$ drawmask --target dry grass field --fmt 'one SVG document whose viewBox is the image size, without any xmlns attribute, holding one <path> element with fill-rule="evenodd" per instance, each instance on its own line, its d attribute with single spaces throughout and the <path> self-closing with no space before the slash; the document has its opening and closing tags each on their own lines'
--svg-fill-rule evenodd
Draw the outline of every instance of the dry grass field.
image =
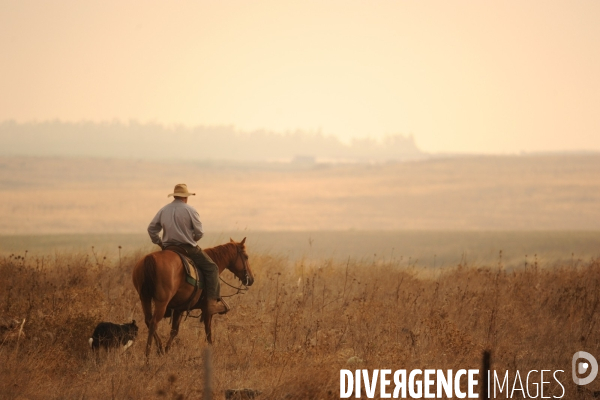
<svg viewBox="0 0 600 400">
<path fill-rule="evenodd" d="M 530 264 L 508 271 L 500 256 L 494 266 L 461 265 L 434 269 L 410 268 L 395 260 L 335 262 L 331 260 L 311 261 L 296 260 L 291 266 L 286 258 L 250 252 L 250 261 L 257 281 L 246 295 L 231 298 L 234 308 L 228 315 L 215 317 L 213 359 L 213 383 L 215 399 L 224 399 L 224 389 L 249 388 L 262 391 L 261 399 L 339 399 L 339 369 L 479 368 L 482 350 L 492 350 L 492 368 L 498 371 L 565 370 L 559 377 L 566 390 L 565 399 L 593 398 L 593 391 L 600 390 L 598 380 L 578 392 L 570 377 L 570 363 L 573 352 L 581 350 L 600 355 L 600 331 L 598 309 L 600 302 L 600 264 L 594 260 L 550 267 L 531 259 Z M 14 331 L 3 331 L 0 340 L 0 391 L 2 399 L 200 399 L 204 388 L 202 358 L 206 344 L 199 321 L 191 318 L 184 322 L 173 352 L 161 357 L 153 354 L 147 367 L 143 353 L 146 330 L 130 276 L 134 262 L 142 255 L 142 251 L 107 257 L 98 251 L 32 256 L 28 254 L 9 255 L 0 259 L 0 315 L 5 320 L 25 320 L 22 338 Z M 111 353 L 96 360 L 89 352 L 87 341 L 98 321 L 128 322 L 133 317 L 141 324 L 139 339 L 126 354 Z M 546 386 L 546 395 L 561 396 L 561 388 L 555 383 Z M 167 323 L 161 322 L 161 336 L 167 337 Z M 233 281 L 228 271 L 224 273 L 226 280 Z"/>
</svg>

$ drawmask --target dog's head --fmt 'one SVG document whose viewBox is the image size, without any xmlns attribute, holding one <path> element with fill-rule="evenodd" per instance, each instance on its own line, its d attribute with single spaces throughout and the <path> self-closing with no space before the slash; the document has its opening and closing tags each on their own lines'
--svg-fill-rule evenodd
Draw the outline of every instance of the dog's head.
<svg viewBox="0 0 600 400">
<path fill-rule="evenodd" d="M 135 320 L 132 320 L 132 322 L 127 324 L 124 324 L 123 327 L 127 337 L 132 340 L 137 336 L 138 332 L 138 327 Z"/>
</svg>

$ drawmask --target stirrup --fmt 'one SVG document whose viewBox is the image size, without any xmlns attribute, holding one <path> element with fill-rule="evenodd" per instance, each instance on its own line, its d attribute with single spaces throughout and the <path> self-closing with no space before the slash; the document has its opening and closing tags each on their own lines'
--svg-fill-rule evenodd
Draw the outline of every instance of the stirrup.
<svg viewBox="0 0 600 400">
<path fill-rule="evenodd" d="M 231 306 L 222 298 L 218 298 L 217 301 L 217 302 L 221 302 L 225 307 L 225 311 L 219 313 L 217 314 L 223 315 L 230 311 L 231 310 Z"/>
</svg>

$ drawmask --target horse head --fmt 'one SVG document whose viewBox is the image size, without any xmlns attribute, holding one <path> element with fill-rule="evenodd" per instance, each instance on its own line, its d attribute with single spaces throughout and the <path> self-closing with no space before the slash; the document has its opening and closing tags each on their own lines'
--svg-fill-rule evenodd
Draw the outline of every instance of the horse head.
<svg viewBox="0 0 600 400">
<path fill-rule="evenodd" d="M 254 278 L 249 264 L 249 259 L 245 249 L 245 245 L 246 237 L 241 242 L 237 243 L 232 239 L 230 237 L 230 243 L 234 244 L 236 249 L 237 255 L 231 263 L 227 267 L 243 284 L 247 286 L 251 286 L 254 282 Z"/>
</svg>

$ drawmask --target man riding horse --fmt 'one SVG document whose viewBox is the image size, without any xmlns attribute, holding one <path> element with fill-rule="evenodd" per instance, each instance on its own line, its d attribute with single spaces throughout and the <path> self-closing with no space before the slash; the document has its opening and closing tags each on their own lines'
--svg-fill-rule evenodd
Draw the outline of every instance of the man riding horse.
<svg viewBox="0 0 600 400">
<path fill-rule="evenodd" d="M 210 257 L 195 243 L 203 237 L 203 228 L 197 211 L 191 206 L 187 204 L 188 197 L 196 194 L 189 192 L 186 184 L 176 184 L 174 192 L 168 195 L 174 197 L 173 201 L 160 209 L 148 226 L 148 232 L 152 242 L 158 245 L 164 250 L 174 246 L 179 249 L 183 249 L 184 253 L 190 258 L 204 275 L 205 285 L 204 289 L 208 304 L 208 314 L 226 314 L 231 308 L 220 296 L 219 269 Z M 158 235 L 163 230 L 162 239 Z"/>
</svg>

